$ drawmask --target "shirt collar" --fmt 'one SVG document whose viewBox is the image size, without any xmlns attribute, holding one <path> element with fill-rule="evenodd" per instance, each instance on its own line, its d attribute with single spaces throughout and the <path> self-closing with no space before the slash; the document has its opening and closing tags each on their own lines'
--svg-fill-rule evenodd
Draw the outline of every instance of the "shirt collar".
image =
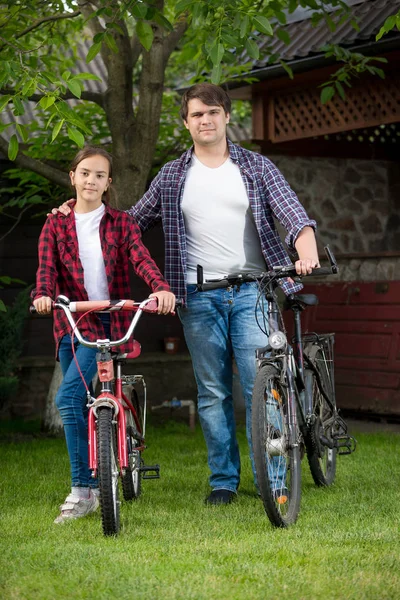
<svg viewBox="0 0 400 600">
<path fill-rule="evenodd" d="M 238 150 L 238 146 L 232 142 L 227 137 L 227 141 L 229 153 L 230 158 L 235 162 L 239 162 L 240 158 L 239 152 Z M 191 161 L 194 150 L 194 146 L 193 146 L 187 150 L 183 155 L 183 162 L 186 164 L 190 162 Z"/>
<path fill-rule="evenodd" d="M 107 204 L 103 202 L 103 203 L 105 207 L 105 214 L 107 214 L 112 218 L 114 219 L 115 215 L 114 209 L 113 209 Z M 76 204 L 76 199 L 72 199 L 73 201 L 74 202 L 69 204 L 69 205 L 71 209 L 70 215 L 69 216 L 73 215 L 73 209 Z"/>
</svg>

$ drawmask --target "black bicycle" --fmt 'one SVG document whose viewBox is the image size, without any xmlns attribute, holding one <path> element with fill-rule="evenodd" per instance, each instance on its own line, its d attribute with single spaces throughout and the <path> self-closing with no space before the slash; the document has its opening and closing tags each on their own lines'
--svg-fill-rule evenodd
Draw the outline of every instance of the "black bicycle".
<svg viewBox="0 0 400 600">
<path fill-rule="evenodd" d="M 218 280 L 202 282 L 202 271 L 198 268 L 198 286 L 202 291 L 218 287 L 239 286 L 244 282 L 257 281 L 259 289 L 257 302 L 263 316 L 260 328 L 268 334 L 268 344 L 256 351 L 257 370 L 252 399 L 252 441 L 257 481 L 265 510 L 272 524 L 278 527 L 287 527 L 296 521 L 300 510 L 301 492 L 301 460 L 306 452 L 314 482 L 319 486 L 328 486 L 333 483 L 336 473 L 336 459 L 338 454 L 349 454 L 356 449 L 356 440 L 347 434 L 347 426 L 336 407 L 334 380 L 334 334 L 301 333 L 301 313 L 306 307 L 318 304 L 318 298 L 313 294 L 294 294 L 287 297 L 282 308 L 294 312 L 294 337 L 289 343 L 276 292 L 280 280 L 289 277 L 296 281 L 311 276 L 325 276 L 338 273 L 338 265 L 328 245 L 325 249 L 329 262 L 329 267 L 315 268 L 310 275 L 299 277 L 293 265 L 275 267 L 270 271 L 258 274 L 230 275 Z"/>
</svg>

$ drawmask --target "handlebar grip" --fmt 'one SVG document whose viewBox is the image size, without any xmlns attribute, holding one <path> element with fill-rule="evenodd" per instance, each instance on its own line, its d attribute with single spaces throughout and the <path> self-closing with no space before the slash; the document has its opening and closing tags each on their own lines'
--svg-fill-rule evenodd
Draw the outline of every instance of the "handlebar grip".
<svg viewBox="0 0 400 600">
<path fill-rule="evenodd" d="M 221 281 L 210 282 L 206 282 L 202 283 L 199 287 L 202 291 L 206 291 L 210 290 L 227 288 L 232 285 L 233 285 L 231 281 L 225 280 L 219 280 Z"/>
<path fill-rule="evenodd" d="M 333 271 L 332 267 L 317 267 L 319 268 L 314 268 L 312 272 L 307 276 L 322 276 L 335 274 L 335 271 Z"/>
</svg>

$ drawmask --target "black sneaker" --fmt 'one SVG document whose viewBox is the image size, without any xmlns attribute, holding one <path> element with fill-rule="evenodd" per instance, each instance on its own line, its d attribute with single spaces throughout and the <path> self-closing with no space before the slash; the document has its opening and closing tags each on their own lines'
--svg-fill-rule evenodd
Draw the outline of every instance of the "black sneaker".
<svg viewBox="0 0 400 600">
<path fill-rule="evenodd" d="M 205 499 L 205 503 L 211 505 L 226 505 L 231 503 L 236 497 L 236 493 L 226 489 L 218 489 L 212 491 L 210 495 Z"/>
</svg>

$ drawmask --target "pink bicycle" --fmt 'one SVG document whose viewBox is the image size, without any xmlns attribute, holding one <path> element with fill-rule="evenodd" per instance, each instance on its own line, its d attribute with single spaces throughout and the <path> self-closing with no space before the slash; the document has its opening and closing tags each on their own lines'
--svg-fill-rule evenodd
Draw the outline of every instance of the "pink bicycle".
<svg viewBox="0 0 400 600">
<path fill-rule="evenodd" d="M 146 385 L 142 375 L 122 375 L 122 367 L 128 359 L 134 359 L 140 355 L 141 349 L 140 343 L 134 340 L 131 353 L 113 353 L 112 350 L 126 343 L 132 336 L 139 320 L 143 313 L 157 313 L 157 298 L 148 298 L 141 302 L 135 302 L 131 300 L 105 301 L 70 301 L 66 296 L 58 296 L 53 305 L 53 309 L 63 309 L 73 333 L 82 345 L 97 349 L 96 359 L 101 390 L 99 395 L 94 399 L 87 387 L 88 406 L 89 410 L 88 421 L 89 465 L 93 477 L 98 477 L 103 531 L 105 535 L 118 535 L 120 525 L 119 478 L 122 483 L 123 498 L 127 501 L 135 500 L 141 495 L 141 479 L 157 479 L 160 475 L 159 465 L 145 466 L 141 455 L 145 448 L 146 408 Z M 110 312 L 119 310 L 135 312 L 125 336 L 118 340 L 100 339 L 95 342 L 91 342 L 83 338 L 79 330 L 79 319 L 76 323 L 72 313 Z M 142 388 L 140 397 L 136 388 L 139 384 Z"/>
</svg>

